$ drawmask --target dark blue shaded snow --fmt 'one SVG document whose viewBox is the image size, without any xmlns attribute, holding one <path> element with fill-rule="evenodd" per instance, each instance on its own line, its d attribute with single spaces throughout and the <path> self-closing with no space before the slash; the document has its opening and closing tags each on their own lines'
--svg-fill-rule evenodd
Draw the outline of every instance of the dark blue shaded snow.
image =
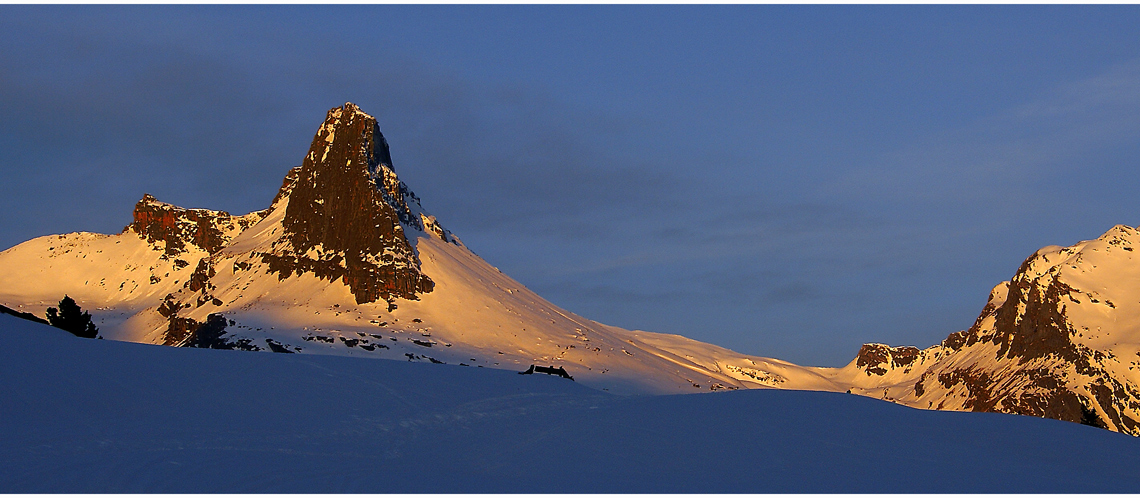
<svg viewBox="0 0 1140 498">
<path fill-rule="evenodd" d="M 0 326 L 0 492 L 273 492 L 277 493 L 420 492 L 1137 492 L 1140 482 L 1133 463 L 1140 460 L 1140 439 L 1069 423 L 1006 415 L 923 411 L 847 394 L 764 390 L 649 397 L 615 397 L 557 377 L 466 367 L 351 358 L 172 348 L 76 338 L 57 330 L 2 314 Z"/>
</svg>

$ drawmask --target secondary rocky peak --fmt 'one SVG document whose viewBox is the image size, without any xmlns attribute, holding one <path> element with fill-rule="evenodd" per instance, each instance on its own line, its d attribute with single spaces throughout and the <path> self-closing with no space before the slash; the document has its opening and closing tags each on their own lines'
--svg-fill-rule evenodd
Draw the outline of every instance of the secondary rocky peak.
<svg viewBox="0 0 1140 498">
<path fill-rule="evenodd" d="M 910 367 L 920 355 L 920 349 L 910 346 L 892 347 L 888 345 L 875 343 L 863 344 L 857 355 L 856 366 L 866 372 L 867 376 L 876 375 L 882 376 L 892 369 Z"/>
<path fill-rule="evenodd" d="M 388 145 L 375 119 L 350 102 L 341 107 L 331 109 L 317 131 L 301 166 L 287 176 L 278 198 L 287 197 L 288 201 L 283 221 L 286 236 L 263 259 L 283 279 L 295 273 L 310 271 L 322 278 L 341 279 L 348 285 L 359 303 L 395 298 L 416 299 L 417 294 L 431 291 L 434 283 L 420 272 L 420 261 L 404 233 L 404 226 L 423 231 L 422 222 L 406 201 L 416 199 L 395 174 Z"/>
<path fill-rule="evenodd" d="M 145 194 L 134 208 L 132 223 L 124 228 L 124 232 L 132 231 L 152 244 L 163 244 L 166 257 L 175 256 L 187 251 L 187 245 L 195 246 L 209 253 L 215 253 L 241 231 L 261 220 L 266 212 L 260 211 L 241 216 L 233 216 L 226 212 L 203 209 L 187 209 L 159 201 L 150 194 Z"/>
</svg>

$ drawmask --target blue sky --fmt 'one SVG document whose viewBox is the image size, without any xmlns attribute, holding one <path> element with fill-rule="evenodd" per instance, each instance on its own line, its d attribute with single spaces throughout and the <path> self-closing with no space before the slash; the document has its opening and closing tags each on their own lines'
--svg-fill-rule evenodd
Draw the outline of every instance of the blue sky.
<svg viewBox="0 0 1140 498">
<path fill-rule="evenodd" d="M 684 335 L 749 353 L 817 365 L 844 365 L 865 341 L 927 346 L 972 324 L 991 290 L 1039 247 L 1094 238 L 1115 224 L 1140 224 L 1136 190 L 1140 183 L 1140 8 L 1131 6 L 16 6 L 0 6 L 0 210 L 4 212 L 0 248 L 45 234 L 77 231 L 116 232 L 128 223 L 132 206 L 146 191 L 175 204 L 242 213 L 266 207 L 287 169 L 299 163 L 327 109 L 351 100 L 377 116 L 390 143 L 397 171 L 438 218 L 486 260 L 560 306 L 610 325 Z"/>
</svg>

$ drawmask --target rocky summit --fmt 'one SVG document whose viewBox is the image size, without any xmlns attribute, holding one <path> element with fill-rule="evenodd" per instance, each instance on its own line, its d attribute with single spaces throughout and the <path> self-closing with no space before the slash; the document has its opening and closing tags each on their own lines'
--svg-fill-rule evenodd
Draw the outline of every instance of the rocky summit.
<svg viewBox="0 0 1140 498">
<path fill-rule="evenodd" d="M 290 174 L 278 197 L 284 211 L 282 235 L 271 244 L 271 249 L 260 254 L 263 262 L 283 280 L 292 275 L 310 272 L 322 279 L 343 281 L 350 289 L 359 305 L 382 300 L 390 302 L 395 298 L 412 299 L 433 289 L 433 281 L 421 272 L 419 259 L 404 232 L 403 224 L 422 231 L 423 223 L 407 202 L 419 203 L 394 171 L 388 145 L 375 119 L 349 102 L 342 107 L 331 109 L 318 131 L 300 169 Z"/>
</svg>

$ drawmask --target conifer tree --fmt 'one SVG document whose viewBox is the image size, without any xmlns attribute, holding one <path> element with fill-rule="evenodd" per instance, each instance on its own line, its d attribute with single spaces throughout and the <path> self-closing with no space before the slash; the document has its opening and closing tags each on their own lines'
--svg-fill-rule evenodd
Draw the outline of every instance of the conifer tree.
<svg viewBox="0 0 1140 498">
<path fill-rule="evenodd" d="M 66 295 L 59 303 L 59 308 L 49 307 L 46 314 L 50 325 L 70 332 L 77 336 L 87 338 L 93 338 L 97 336 L 98 330 L 92 321 L 89 313 L 82 311 L 72 298 Z"/>
</svg>

